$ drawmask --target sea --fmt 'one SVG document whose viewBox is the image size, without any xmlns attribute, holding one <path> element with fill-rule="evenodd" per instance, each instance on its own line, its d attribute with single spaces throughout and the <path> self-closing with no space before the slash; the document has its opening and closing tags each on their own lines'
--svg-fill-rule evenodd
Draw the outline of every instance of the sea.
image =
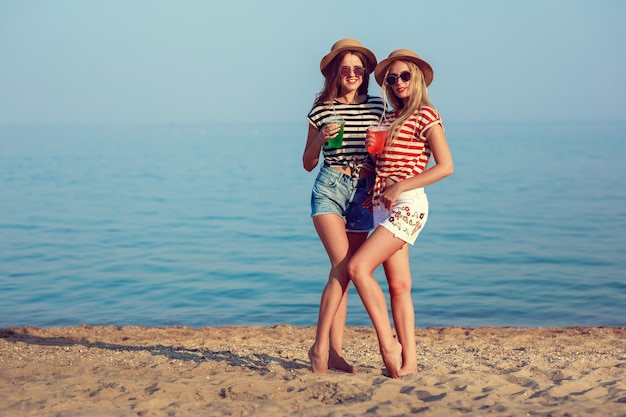
<svg viewBox="0 0 626 417">
<path fill-rule="evenodd" d="M 328 278 L 329 262 L 310 220 L 310 194 L 317 170 L 305 172 L 301 160 L 308 129 L 305 122 L 270 124 L 41 125 L 0 125 L 0 327 L 98 325 L 177 326 L 315 326 L 321 293 Z M 446 132 L 455 165 L 455 174 L 426 188 L 430 204 L 429 221 L 410 252 L 416 326 L 483 326 L 553 327 L 626 325 L 626 122 L 498 122 L 446 123 Z M 355 290 L 350 288 L 347 325 L 372 326 Z M 380 267 L 374 273 L 386 293 L 385 275 Z"/>
</svg>

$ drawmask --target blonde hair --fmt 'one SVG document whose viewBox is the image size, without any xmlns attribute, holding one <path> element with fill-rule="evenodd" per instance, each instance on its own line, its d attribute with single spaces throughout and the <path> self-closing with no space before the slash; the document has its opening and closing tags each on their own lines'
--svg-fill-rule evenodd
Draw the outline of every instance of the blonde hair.
<svg viewBox="0 0 626 417">
<path fill-rule="evenodd" d="M 392 108 L 398 112 L 396 120 L 390 125 L 389 130 L 390 134 L 388 143 L 393 144 L 397 138 L 401 127 L 405 122 L 423 106 L 434 107 L 429 97 L 426 84 L 423 73 L 419 67 L 415 63 L 408 61 L 402 61 L 408 66 L 411 77 L 409 81 L 409 88 L 410 94 L 408 102 L 405 107 L 404 101 L 397 97 L 392 87 L 387 84 L 386 79 L 389 73 L 389 64 L 385 72 L 382 94 L 385 103 L 389 102 Z"/>
</svg>

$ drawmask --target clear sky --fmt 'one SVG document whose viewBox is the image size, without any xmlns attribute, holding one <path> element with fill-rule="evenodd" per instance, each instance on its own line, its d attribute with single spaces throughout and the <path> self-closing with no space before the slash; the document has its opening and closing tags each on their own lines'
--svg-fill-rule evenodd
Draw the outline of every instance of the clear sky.
<svg viewBox="0 0 626 417">
<path fill-rule="evenodd" d="M 397 48 L 413 49 L 433 65 L 436 75 L 429 94 L 446 121 L 626 120 L 626 0 L 402 0 L 382 1 L 360 0 L 223 0 L 180 0 L 176 1 L 144 0 L 0 0 L 0 124 L 31 123 L 191 123 L 282 121 L 303 123 L 314 97 L 323 85 L 318 62 L 336 40 L 347 37 L 357 38 L 381 59 Z M 371 77 L 370 93 L 380 95 L 380 89 Z"/>
</svg>

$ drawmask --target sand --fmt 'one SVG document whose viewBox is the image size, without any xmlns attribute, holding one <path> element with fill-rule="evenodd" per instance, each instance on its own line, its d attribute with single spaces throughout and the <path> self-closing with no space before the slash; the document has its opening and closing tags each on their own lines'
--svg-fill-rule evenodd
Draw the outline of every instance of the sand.
<svg viewBox="0 0 626 417">
<path fill-rule="evenodd" d="M 279 325 L 272 327 L 209 327 L 205 328 L 85 326 L 54 328 L 20 327 L 0 330 L 0 416 L 301 416 L 551 416 L 626 416 L 626 327 L 521 328 L 495 327 L 465 328 L 458 327 L 416 329 L 420 367 L 419 373 L 400 379 L 387 379 L 372 327 L 351 327 L 346 330 L 345 357 L 360 368 L 360 373 L 352 375 L 335 371 L 322 375 L 310 372 L 307 353 L 314 336 L 314 328 Z"/>
</svg>

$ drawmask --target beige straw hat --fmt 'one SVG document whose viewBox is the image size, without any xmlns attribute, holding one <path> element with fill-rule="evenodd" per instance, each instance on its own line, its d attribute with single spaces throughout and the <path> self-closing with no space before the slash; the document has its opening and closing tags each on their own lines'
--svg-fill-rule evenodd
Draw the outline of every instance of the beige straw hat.
<svg viewBox="0 0 626 417">
<path fill-rule="evenodd" d="M 423 72 L 426 85 L 428 86 L 433 82 L 434 72 L 430 64 L 422 59 L 414 52 L 408 49 L 399 49 L 390 53 L 389 57 L 380 62 L 375 69 L 375 78 L 378 84 L 382 87 L 388 66 L 394 61 L 397 60 L 409 61 L 415 63 L 420 69 Z"/>
<path fill-rule="evenodd" d="M 376 65 L 377 61 L 375 54 L 370 50 L 364 47 L 358 40 L 348 38 L 337 41 L 331 48 L 331 52 L 323 57 L 320 63 L 320 69 L 323 75 L 327 77 L 329 68 L 328 67 L 332 60 L 339 54 L 344 51 L 355 51 L 363 53 L 367 60 L 368 74 L 371 73 Z"/>
</svg>

